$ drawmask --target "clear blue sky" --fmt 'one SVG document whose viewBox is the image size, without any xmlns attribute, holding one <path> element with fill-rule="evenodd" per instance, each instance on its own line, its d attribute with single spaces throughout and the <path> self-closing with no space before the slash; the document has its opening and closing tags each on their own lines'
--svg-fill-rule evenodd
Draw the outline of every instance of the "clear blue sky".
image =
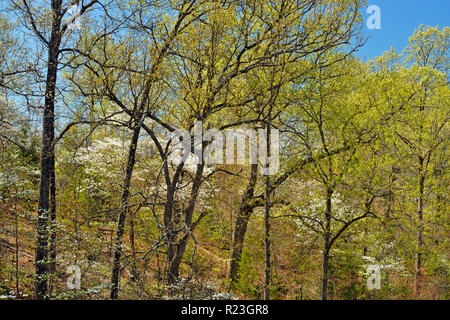
<svg viewBox="0 0 450 320">
<path fill-rule="evenodd" d="M 420 24 L 435 26 L 438 25 L 440 29 L 446 26 L 450 26 L 450 0 L 368 0 L 368 5 L 377 5 L 381 11 L 381 29 L 377 29 L 369 30 L 366 25 L 366 21 L 370 15 L 364 9 L 364 34 L 369 38 L 365 46 L 361 48 L 357 55 L 363 59 L 371 59 L 394 47 L 400 52 L 407 44 L 408 38 Z"/>
</svg>

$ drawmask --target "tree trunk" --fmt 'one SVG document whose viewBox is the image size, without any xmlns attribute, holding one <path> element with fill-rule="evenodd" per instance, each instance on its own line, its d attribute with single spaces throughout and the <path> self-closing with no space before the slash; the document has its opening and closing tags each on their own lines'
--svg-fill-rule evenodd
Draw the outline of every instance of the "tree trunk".
<svg viewBox="0 0 450 320">
<path fill-rule="evenodd" d="M 55 166 L 55 161 L 54 150 L 52 153 L 51 165 L 50 180 L 50 233 L 49 256 L 49 275 L 53 275 L 56 271 L 56 189 Z M 50 278 L 49 292 L 51 296 L 53 289 L 53 280 L 54 279 Z"/>
<path fill-rule="evenodd" d="M 270 122 L 267 126 L 266 147 L 266 153 L 267 159 L 266 168 L 265 189 L 265 214 L 264 218 L 265 230 L 265 241 L 264 239 L 265 247 L 265 266 L 264 289 L 264 300 L 270 300 L 270 287 L 271 265 L 271 253 L 270 226 L 270 183 L 269 172 L 270 142 Z"/>
<path fill-rule="evenodd" d="M 270 195 L 269 188 L 270 182 L 268 176 L 266 179 L 266 195 L 265 214 L 264 218 L 265 228 L 265 237 L 264 241 L 265 247 L 265 266 L 264 289 L 264 300 L 270 300 L 270 288 L 271 266 L 271 251 L 270 228 Z"/>
<path fill-rule="evenodd" d="M 20 297 L 19 286 L 19 224 L 17 206 L 17 197 L 15 197 L 14 204 L 15 225 L 15 279 L 16 293 L 16 297 Z"/>
<path fill-rule="evenodd" d="M 48 264 L 48 231 L 50 187 L 50 180 L 52 172 L 53 147 L 54 133 L 54 109 L 58 62 L 59 56 L 59 48 L 61 40 L 61 36 L 60 32 L 62 15 L 61 13 L 62 1 L 52 1 L 52 26 L 51 37 L 48 47 L 48 57 L 47 74 L 45 94 L 45 101 L 43 115 L 42 146 L 41 153 L 40 176 L 37 229 L 36 262 L 36 271 L 35 294 L 35 299 L 44 299 L 48 298 L 47 291 Z"/>
<path fill-rule="evenodd" d="M 193 227 L 192 219 L 199 191 L 201 185 L 204 166 L 204 163 L 198 165 L 191 192 L 190 197 L 189 203 L 185 211 L 184 218 L 184 224 L 186 229 L 184 234 L 178 242 L 174 245 L 172 258 L 169 260 L 169 264 L 168 273 L 169 284 L 174 284 L 179 276 L 179 268 L 191 234 L 193 231 L 194 225 Z"/>
<path fill-rule="evenodd" d="M 169 284 L 175 284 L 179 276 L 179 269 L 189 238 L 189 233 L 186 232 L 181 238 L 174 246 L 174 249 L 172 258 L 169 262 L 168 273 Z"/>
<path fill-rule="evenodd" d="M 131 266 L 131 276 L 134 281 L 136 281 L 138 276 L 137 274 L 136 257 L 135 237 L 135 226 L 134 228 L 135 213 L 131 215 L 130 220 L 130 239 L 131 255 L 132 259 Z"/>
<path fill-rule="evenodd" d="M 332 200 L 333 191 L 331 188 L 327 188 L 326 205 L 326 210 L 325 214 L 326 222 L 324 240 L 325 240 L 323 253 L 322 276 L 322 285 L 321 296 L 322 300 L 327 300 L 328 277 L 329 271 L 329 259 L 331 227 L 331 215 L 332 205 L 331 198 Z"/>
<path fill-rule="evenodd" d="M 417 211 L 418 219 L 417 246 L 416 258 L 415 267 L 415 282 L 414 293 L 416 298 L 419 298 L 421 293 L 422 279 L 422 258 L 423 236 L 423 218 L 424 196 L 424 191 L 425 177 L 423 171 L 424 158 L 419 156 L 419 184 L 418 207 Z"/>
<path fill-rule="evenodd" d="M 129 199 L 129 192 L 132 174 L 136 160 L 135 159 L 136 152 L 142 121 L 139 122 L 134 130 L 132 139 L 130 143 L 128 159 L 124 179 L 122 195 L 122 203 L 117 223 L 116 234 L 113 257 L 111 281 L 110 299 L 118 299 L 120 271 L 120 260 L 122 252 L 122 241 L 124 232 L 125 220 L 129 209 L 128 205 Z"/>
<path fill-rule="evenodd" d="M 175 254 L 176 246 L 176 235 L 173 230 L 173 214 L 172 216 L 174 205 L 174 190 L 170 184 L 168 184 L 167 197 L 163 215 L 164 219 L 164 226 L 166 230 L 167 244 L 167 263 L 169 266 Z M 167 280 L 169 285 L 174 284 L 177 276 L 172 274 L 172 271 L 168 270 L 168 278 Z"/>
<path fill-rule="evenodd" d="M 329 249 L 326 244 L 324 247 L 323 257 L 322 270 L 323 274 L 322 275 L 322 285 L 321 296 L 322 300 L 327 300 L 328 281 L 329 263 Z"/>
<path fill-rule="evenodd" d="M 244 241 L 249 219 L 252 213 L 254 208 L 251 202 L 253 200 L 254 192 L 257 180 L 257 164 L 252 164 L 250 168 L 250 174 L 247 186 L 242 196 L 241 204 L 239 210 L 236 220 L 235 226 L 233 231 L 232 244 L 229 269 L 228 272 L 228 277 L 231 281 L 231 284 L 235 283 L 238 279 L 239 275 L 239 265 L 241 258 Z"/>
</svg>

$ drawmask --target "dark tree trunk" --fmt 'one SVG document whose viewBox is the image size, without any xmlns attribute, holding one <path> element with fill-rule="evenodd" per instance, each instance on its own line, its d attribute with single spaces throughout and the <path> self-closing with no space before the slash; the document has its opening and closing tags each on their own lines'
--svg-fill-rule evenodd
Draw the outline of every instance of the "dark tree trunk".
<svg viewBox="0 0 450 320">
<path fill-rule="evenodd" d="M 326 220 L 324 240 L 323 258 L 322 271 L 322 283 L 321 296 L 322 300 L 327 300 L 328 281 L 329 269 L 329 258 L 331 231 L 331 222 L 332 204 L 331 200 L 332 200 L 333 191 L 331 188 L 327 188 L 326 203 L 326 209 L 325 216 Z"/>
<path fill-rule="evenodd" d="M 36 271 L 35 294 L 35 299 L 44 299 L 48 298 L 47 291 L 48 265 L 48 227 L 50 203 L 50 181 L 52 173 L 52 168 L 54 131 L 54 110 L 58 63 L 61 38 L 61 26 L 62 12 L 61 14 L 62 0 L 52 2 L 52 26 L 51 37 L 48 46 L 48 60 L 44 110 L 43 115 L 42 146 L 41 153 L 40 176 L 37 229 L 36 260 Z"/>
<path fill-rule="evenodd" d="M 168 184 L 167 197 L 163 215 L 164 219 L 164 225 L 166 229 L 167 235 L 166 234 L 167 240 L 167 262 L 169 266 L 175 254 L 176 246 L 176 235 L 173 229 L 173 218 L 172 214 L 174 207 L 174 190 L 171 186 L 171 184 Z M 172 272 L 168 269 L 168 279 L 167 279 L 169 286 L 175 282 L 177 275 L 172 276 Z"/>
<path fill-rule="evenodd" d="M 265 214 L 264 218 L 265 228 L 265 240 L 264 238 L 265 246 L 265 266 L 264 289 L 264 299 L 269 301 L 270 297 L 270 288 L 271 266 L 271 251 L 270 228 L 270 188 L 269 167 L 270 165 L 268 160 L 270 155 L 270 124 L 267 125 L 266 150 L 267 162 L 265 188 Z"/>
<path fill-rule="evenodd" d="M 132 139 L 130 143 L 129 152 L 125 174 L 122 195 L 122 203 L 117 222 L 116 235 L 114 247 L 112 269 L 111 282 L 110 299 L 118 299 L 120 271 L 120 260 L 122 253 L 122 242 L 124 231 L 125 221 L 129 208 L 128 204 L 129 200 L 131 178 L 136 160 L 135 158 L 142 120 L 140 121 L 134 130 Z"/>
<path fill-rule="evenodd" d="M 394 167 L 393 167 L 389 176 L 389 185 L 387 199 L 387 207 L 385 216 L 386 220 L 386 224 L 389 224 L 391 216 L 393 204 L 394 202 L 394 197 L 395 195 L 393 189 L 394 189 L 394 185 L 397 179 L 398 168 Z"/>
<path fill-rule="evenodd" d="M 423 219 L 424 197 L 424 193 L 425 177 L 423 172 L 424 158 L 419 156 L 419 184 L 418 207 L 417 211 L 418 219 L 417 246 L 416 258 L 415 265 L 415 283 L 414 292 L 416 297 L 419 298 L 421 294 L 422 280 L 422 258 L 423 236 Z"/>
<path fill-rule="evenodd" d="M 15 225 L 15 279 L 16 293 L 16 297 L 20 297 L 19 286 L 19 223 L 17 207 L 17 197 L 15 197 L 14 204 Z"/>
<path fill-rule="evenodd" d="M 184 224 L 186 229 L 180 240 L 173 247 L 173 253 L 171 258 L 169 261 L 168 276 L 168 280 L 169 284 L 174 284 L 179 276 L 179 268 L 187 246 L 191 234 L 194 228 L 193 224 L 192 219 L 202 180 L 204 165 L 203 163 L 197 166 L 196 174 L 194 179 L 189 202 L 184 214 Z"/>
<path fill-rule="evenodd" d="M 135 237 L 135 226 L 134 228 L 135 213 L 131 215 L 130 220 L 130 243 L 132 260 L 131 265 L 131 275 L 133 280 L 137 280 L 137 275 L 136 256 Z"/>
<path fill-rule="evenodd" d="M 171 284 L 175 284 L 179 276 L 179 269 L 188 241 L 189 237 L 189 233 L 185 233 L 178 242 L 174 245 L 174 249 L 172 258 L 169 262 L 168 273 L 168 283 Z"/>
<path fill-rule="evenodd" d="M 249 219 L 253 211 L 254 207 L 251 201 L 253 200 L 254 192 L 257 180 L 257 164 L 252 164 L 250 168 L 250 174 L 247 186 L 242 196 L 241 203 L 233 232 L 232 244 L 230 262 L 228 273 L 228 277 L 233 285 L 238 280 L 239 274 L 239 265 L 241 258 L 244 241 Z"/>
<path fill-rule="evenodd" d="M 329 248 L 326 246 L 324 246 L 323 258 L 322 269 L 322 283 L 321 296 L 322 300 L 327 300 L 328 283 L 329 263 Z"/>
<path fill-rule="evenodd" d="M 53 275 L 56 271 L 56 189 L 55 166 L 55 159 L 54 152 L 52 152 L 51 166 L 50 181 L 50 233 L 49 256 L 49 275 Z M 53 284 L 51 283 L 50 282 L 49 289 L 50 294 L 52 294 Z M 52 283 L 53 279 L 50 279 Z"/>
</svg>

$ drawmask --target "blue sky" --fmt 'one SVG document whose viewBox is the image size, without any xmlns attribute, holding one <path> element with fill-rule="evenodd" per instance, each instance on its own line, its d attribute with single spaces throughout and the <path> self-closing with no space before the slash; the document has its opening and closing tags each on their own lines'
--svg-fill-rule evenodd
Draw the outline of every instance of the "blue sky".
<svg viewBox="0 0 450 320">
<path fill-rule="evenodd" d="M 366 25 L 366 21 L 370 15 L 364 9 L 364 32 L 366 37 L 370 37 L 365 46 L 361 48 L 357 55 L 363 59 L 371 59 L 394 47 L 400 52 L 407 44 L 408 38 L 420 24 L 435 26 L 438 25 L 441 30 L 445 26 L 450 26 L 450 0 L 368 0 L 368 5 L 377 5 L 381 11 L 381 29 L 377 29 L 369 30 Z"/>
</svg>

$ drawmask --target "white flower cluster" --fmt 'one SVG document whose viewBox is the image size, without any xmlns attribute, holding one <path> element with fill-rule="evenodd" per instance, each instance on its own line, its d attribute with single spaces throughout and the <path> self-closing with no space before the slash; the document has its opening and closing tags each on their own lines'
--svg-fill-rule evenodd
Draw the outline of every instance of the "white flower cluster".
<svg viewBox="0 0 450 320">
<path fill-rule="evenodd" d="M 123 170 L 126 159 L 127 149 L 128 143 L 115 138 L 107 137 L 99 140 L 95 140 L 90 146 L 80 149 L 75 158 L 76 162 L 82 165 L 84 169 L 85 176 L 83 180 L 83 184 L 78 191 L 83 191 L 86 189 L 91 192 L 103 194 L 110 190 L 112 181 L 120 181 L 123 174 Z"/>
</svg>

